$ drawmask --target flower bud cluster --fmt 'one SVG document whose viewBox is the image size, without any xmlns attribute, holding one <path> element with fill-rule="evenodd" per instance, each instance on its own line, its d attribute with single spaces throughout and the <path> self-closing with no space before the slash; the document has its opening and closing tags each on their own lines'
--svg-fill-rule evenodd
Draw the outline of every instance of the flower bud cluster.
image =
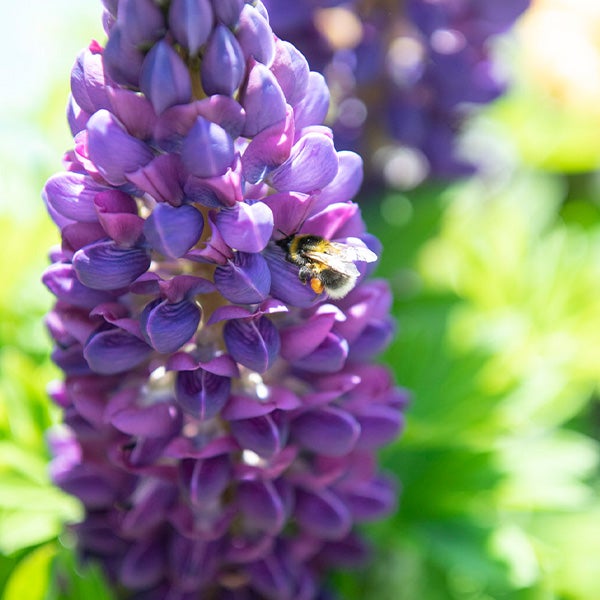
<svg viewBox="0 0 600 600">
<path fill-rule="evenodd" d="M 64 411 L 65 429 L 53 439 L 56 455 L 51 468 L 56 482 L 83 502 L 86 517 L 77 527 L 81 555 L 100 561 L 115 583 L 142 599 L 235 598 L 308 599 L 319 595 L 321 572 L 331 567 L 357 564 L 366 551 L 354 525 L 386 515 L 395 505 L 395 487 L 377 468 L 374 452 L 399 434 L 407 394 L 395 387 L 388 371 L 373 362 L 393 335 L 388 284 L 368 277 L 368 264 L 359 262 L 357 284 L 345 297 L 335 300 L 303 283 L 279 240 L 294 234 L 308 234 L 380 253 L 379 243 L 368 234 L 353 198 L 362 182 L 362 160 L 354 152 L 336 151 L 331 130 L 323 125 L 330 95 L 322 75 L 310 71 L 305 57 L 292 45 L 274 36 L 264 5 L 233 0 L 105 0 L 104 24 L 109 39 L 104 47 L 94 41 L 79 56 L 72 70 L 68 116 L 75 147 L 64 156 L 64 171 L 48 179 L 43 198 L 62 238 L 42 279 L 57 301 L 46 322 L 55 343 L 53 358 L 65 377 L 51 389 L 52 398 Z"/>
</svg>

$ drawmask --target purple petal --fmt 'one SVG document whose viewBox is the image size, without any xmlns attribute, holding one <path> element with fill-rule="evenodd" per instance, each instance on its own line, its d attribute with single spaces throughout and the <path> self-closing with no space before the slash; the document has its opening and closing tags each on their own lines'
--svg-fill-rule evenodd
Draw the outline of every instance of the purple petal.
<svg viewBox="0 0 600 600">
<path fill-rule="evenodd" d="M 213 32 L 206 47 L 201 66 L 201 79 L 204 92 L 209 95 L 220 94 L 231 97 L 242 83 L 245 73 L 245 59 L 242 49 L 234 36 L 228 28 L 222 25 L 218 25 Z"/>
<path fill-rule="evenodd" d="M 67 104 L 67 118 L 71 134 L 75 137 L 80 132 L 85 129 L 91 114 L 81 109 L 75 101 L 72 95 L 70 95 Z"/>
<path fill-rule="evenodd" d="M 350 347 L 349 360 L 353 362 L 367 362 L 386 348 L 393 338 L 395 329 L 395 323 L 391 317 L 385 319 L 374 321 L 368 324 L 363 330 L 357 340 L 354 341 Z"/>
<path fill-rule="evenodd" d="M 120 563 L 119 581 L 125 586 L 134 590 L 139 589 L 149 588 L 159 583 L 163 576 L 166 568 L 165 551 L 164 547 L 161 541 L 152 537 L 148 540 L 134 542 Z"/>
<path fill-rule="evenodd" d="M 310 534 L 319 538 L 331 540 L 340 539 L 347 535 L 352 525 L 351 515 L 342 501 L 335 495 L 327 490 L 316 492 L 305 490 L 297 490 L 296 498 L 295 515 L 300 526 Z"/>
<path fill-rule="evenodd" d="M 323 123 L 328 112 L 330 99 L 329 89 L 323 76 L 319 73 L 311 71 L 309 74 L 307 88 L 304 98 L 294 106 L 294 113 L 296 124 L 296 130 L 299 131 L 306 127 L 313 125 L 319 125 Z"/>
<path fill-rule="evenodd" d="M 273 535 L 278 534 L 285 522 L 286 517 L 284 504 L 275 487 L 271 481 L 243 481 L 239 483 L 237 493 L 241 511 L 247 521 L 249 527 L 264 530 Z"/>
<path fill-rule="evenodd" d="M 108 182 L 114 185 L 120 185 L 126 183 L 125 173 L 132 172 L 151 161 L 153 156 L 152 151 L 145 143 L 128 134 L 114 116 L 103 108 L 90 117 L 87 127 L 88 135 L 88 146 L 89 156 L 100 173 Z"/>
<path fill-rule="evenodd" d="M 92 48 L 87 48 L 81 51 L 71 72 L 71 90 L 73 98 L 79 107 L 84 111 L 91 114 L 102 108 L 110 109 L 111 103 L 108 94 L 108 87 L 105 80 L 102 57 L 101 52 L 94 52 Z"/>
<path fill-rule="evenodd" d="M 52 361 L 69 377 L 85 376 L 90 374 L 90 368 L 84 358 L 80 344 L 77 343 L 67 348 L 55 347 L 51 355 Z"/>
<path fill-rule="evenodd" d="M 147 344 L 138 338 L 118 328 L 112 328 L 93 335 L 88 342 L 84 350 L 84 356 L 92 371 L 105 375 L 125 372 L 143 363 L 148 357 L 152 350 Z"/>
<path fill-rule="evenodd" d="M 265 129 L 254 137 L 242 155 L 242 164 L 244 176 L 247 182 L 255 184 L 262 181 L 270 170 L 283 163 L 290 156 L 294 134 L 292 112 L 290 107 L 287 113 L 285 121 L 277 123 Z"/>
<path fill-rule="evenodd" d="M 287 360 L 294 361 L 306 356 L 317 349 L 330 332 L 333 325 L 339 317 L 339 311 L 333 310 L 322 310 L 310 318 L 299 323 L 280 330 L 282 345 L 281 356 Z"/>
<path fill-rule="evenodd" d="M 111 424 L 121 431 L 131 435 L 149 437 L 159 437 L 176 435 L 180 430 L 182 421 L 180 413 L 174 405 L 164 402 L 160 402 L 148 406 L 140 407 L 132 407 L 121 409 L 110 416 L 110 420 Z"/>
<path fill-rule="evenodd" d="M 369 555 L 369 548 L 359 536 L 352 533 L 344 539 L 337 541 L 329 541 L 324 544 L 319 555 L 320 559 L 326 564 L 340 568 L 357 567 L 363 566 Z"/>
<path fill-rule="evenodd" d="M 199 177 L 212 177 L 224 174 L 232 165 L 234 158 L 234 149 L 233 140 L 222 127 L 198 115 L 194 124 L 182 144 L 181 155 L 183 163 L 188 172 Z"/>
<path fill-rule="evenodd" d="M 274 35 L 268 22 L 258 11 L 257 9 L 249 4 L 245 4 L 242 10 L 239 19 L 239 23 L 236 32 L 236 36 L 247 60 L 253 58 L 260 63 L 270 67 L 273 60 L 275 52 L 275 42 Z"/>
<path fill-rule="evenodd" d="M 308 215 L 311 211 L 316 197 L 294 192 L 283 192 L 270 195 L 262 200 L 271 208 L 274 218 L 274 228 L 278 233 L 278 237 L 282 238 L 299 231 L 301 225 L 306 219 Z"/>
<path fill-rule="evenodd" d="M 234 421 L 230 423 L 231 432 L 242 449 L 250 450 L 262 457 L 269 458 L 279 452 L 285 442 L 281 440 L 279 429 L 270 415 L 266 415 L 254 418 Z"/>
<path fill-rule="evenodd" d="M 269 178 L 273 187 L 279 191 L 292 191 L 310 193 L 322 189 L 333 180 L 338 170 L 338 159 L 333 142 L 330 137 L 317 133 L 309 133 L 304 136 L 293 146 L 289 159 L 271 173 Z"/>
<path fill-rule="evenodd" d="M 147 342 L 156 350 L 161 353 L 168 353 L 175 352 L 193 336 L 197 329 L 200 319 L 200 310 L 196 304 L 187 300 L 172 303 L 158 299 L 145 306 L 140 318 L 142 332 Z"/>
<path fill-rule="evenodd" d="M 115 214 L 111 213 L 99 214 L 99 220 L 106 234 L 121 246 L 133 246 L 141 236 L 144 224 L 144 220 L 137 215 L 125 213 Z"/>
<path fill-rule="evenodd" d="M 180 462 L 180 479 L 187 492 L 192 503 L 201 506 L 204 504 L 208 504 L 221 494 L 230 482 L 230 473 L 231 469 L 229 459 L 227 455 L 218 455 L 213 457 L 200 460 L 190 459 L 185 459 Z"/>
<path fill-rule="evenodd" d="M 301 232 L 310 232 L 328 239 L 334 239 L 339 237 L 338 232 L 349 222 L 356 217 L 360 222 L 360 215 L 358 206 L 355 203 L 343 202 L 328 205 L 324 210 L 306 219 L 301 229 Z"/>
<path fill-rule="evenodd" d="M 124 515 L 121 526 L 126 537 L 131 538 L 138 538 L 149 535 L 151 531 L 164 522 L 170 509 L 177 497 L 177 489 L 174 485 L 156 480 L 148 480 L 135 491 L 135 503 Z"/>
<path fill-rule="evenodd" d="M 148 99 L 136 92 L 122 88 L 109 88 L 109 94 L 111 101 L 113 114 L 121 121 L 127 131 L 136 138 L 144 140 L 152 137 L 153 128 L 157 117 L 152 105 Z"/>
<path fill-rule="evenodd" d="M 201 237 L 204 225 L 202 214 L 197 209 L 190 205 L 184 205 L 177 207 L 173 207 L 167 204 L 158 204 L 146 221 L 144 227 L 144 235 L 153 249 L 168 257 L 175 258 L 181 257 L 196 244 Z"/>
<path fill-rule="evenodd" d="M 98 219 L 94 204 L 94 196 L 107 188 L 97 183 L 90 177 L 84 174 L 72 172 L 64 172 L 53 175 L 47 182 L 44 188 L 45 199 L 58 213 L 70 219 L 81 222 L 94 222 Z"/>
<path fill-rule="evenodd" d="M 227 96 L 217 95 L 183 105 L 178 105 L 166 110 L 157 120 L 153 136 L 158 142 L 161 148 L 169 152 L 179 151 L 182 139 L 186 136 L 195 123 L 198 115 L 220 126 L 233 138 L 239 137 L 245 121 L 245 112 L 237 101 Z"/>
<path fill-rule="evenodd" d="M 360 426 L 360 436 L 357 442 L 357 448 L 361 449 L 370 450 L 376 449 L 389 443 L 398 437 L 404 423 L 404 419 L 402 414 L 397 408 L 384 405 L 372 404 L 367 406 L 357 414 L 355 416 Z"/>
<path fill-rule="evenodd" d="M 158 287 L 163 297 L 171 303 L 177 303 L 184 299 L 189 299 L 198 294 L 212 293 L 215 289 L 213 283 L 205 279 L 191 275 L 176 275 L 170 279 L 162 281 L 158 281 Z"/>
<path fill-rule="evenodd" d="M 217 288 L 225 298 L 231 302 L 239 304 L 248 304 L 259 303 L 268 296 L 271 284 L 271 278 L 268 266 L 264 258 L 259 253 L 250 253 L 236 252 L 233 259 L 228 261 L 226 265 L 217 267 L 214 274 L 214 281 Z"/>
<path fill-rule="evenodd" d="M 237 395 L 231 395 L 222 414 L 223 418 L 231 421 L 240 420 L 266 415 L 277 409 L 288 411 L 301 407 L 301 402 L 299 398 L 287 388 L 278 388 L 273 386 L 269 386 L 269 394 L 268 399 L 257 402 L 255 396 Z"/>
<path fill-rule="evenodd" d="M 109 302 L 114 299 L 114 294 L 108 291 L 92 289 L 82 284 L 78 279 L 75 271 L 71 265 L 58 263 L 51 266 L 47 269 L 42 277 L 42 281 L 51 292 L 60 300 L 75 306 L 90 310 L 96 306 L 105 302 Z"/>
<path fill-rule="evenodd" d="M 204 589 L 216 578 L 222 555 L 222 543 L 218 541 L 208 542 L 204 540 L 197 540 L 189 539 L 181 535 L 173 535 L 169 550 L 169 567 L 170 575 L 177 585 L 178 593 L 178 600 L 193 600 L 199 589 Z"/>
<path fill-rule="evenodd" d="M 314 373 L 333 373 L 342 369 L 348 355 L 348 344 L 346 340 L 330 332 L 326 337 L 324 341 L 311 353 L 301 359 L 294 361 L 294 367 Z"/>
<path fill-rule="evenodd" d="M 73 266 L 81 283 L 93 289 L 108 290 L 125 287 L 131 283 L 138 277 L 147 271 L 150 265 L 150 259 L 143 248 L 120 248 L 112 241 L 100 241 L 78 250 L 73 257 Z"/>
<path fill-rule="evenodd" d="M 259 591 L 261 598 L 270 598 L 280 600 L 294 600 L 297 598 L 315 598 L 314 591 L 308 595 L 297 595 L 296 582 L 299 577 L 298 572 L 290 573 L 284 563 L 285 559 L 282 555 L 270 554 L 266 559 L 250 563 L 247 569 L 250 574 L 252 587 Z"/>
<path fill-rule="evenodd" d="M 218 415 L 228 399 L 231 386 L 231 378 L 212 373 L 201 368 L 194 370 L 178 372 L 176 387 L 176 398 L 183 410 L 201 420 L 209 419 Z"/>
<path fill-rule="evenodd" d="M 213 11 L 209 0 L 172 0 L 169 9 L 169 21 L 170 29 L 176 39 L 181 45 L 187 49 L 190 55 L 195 55 L 199 49 L 206 41 L 212 29 L 214 20 Z"/>
<path fill-rule="evenodd" d="M 140 89 L 151 102 L 158 115 L 168 108 L 174 105 L 188 103 L 192 97 L 191 81 L 187 67 L 174 49 L 166 41 L 162 40 L 154 45 L 144 60 L 140 74 Z"/>
<path fill-rule="evenodd" d="M 117 242 L 121 246 L 131 246 L 141 237 L 144 221 L 137 213 L 137 206 L 135 200 L 129 195 L 118 190 L 105 190 L 95 195 L 94 202 L 100 223 L 107 235 Z"/>
<path fill-rule="evenodd" d="M 240 100 L 246 112 L 246 120 L 243 135 L 247 137 L 253 137 L 268 127 L 285 119 L 287 110 L 285 98 L 280 86 L 272 72 L 260 62 L 250 60 L 251 67 L 246 85 L 243 89 Z"/>
<path fill-rule="evenodd" d="M 83 247 L 102 239 L 106 238 L 106 234 L 100 223 L 71 223 L 63 226 L 61 233 L 62 237 L 62 249 L 65 254 L 73 253 Z"/>
<path fill-rule="evenodd" d="M 96 210 L 99 215 L 113 213 L 113 214 L 126 213 L 137 215 L 137 204 L 132 196 L 116 189 L 108 189 L 104 188 L 94 196 L 93 201 Z"/>
<path fill-rule="evenodd" d="M 379 519 L 388 514 L 392 511 L 396 502 L 396 493 L 394 487 L 390 481 L 380 478 L 358 486 L 343 494 L 344 500 L 354 519 L 361 521 L 366 521 Z"/>
<path fill-rule="evenodd" d="M 118 10 L 117 21 L 123 33 L 132 44 L 136 46 L 150 46 L 164 34 L 165 30 L 165 24 L 161 10 L 153 0 L 120 0 Z"/>
<path fill-rule="evenodd" d="M 198 202 L 210 208 L 221 208 L 224 206 L 233 206 L 238 202 L 243 200 L 241 185 L 242 179 L 236 170 L 228 169 L 224 175 L 210 178 L 200 178 L 190 175 L 187 179 L 184 186 L 184 191 L 187 199 L 191 202 Z"/>
<path fill-rule="evenodd" d="M 108 481 L 100 475 L 97 468 L 88 464 L 77 464 L 67 471 L 63 473 L 57 478 L 56 483 L 59 487 L 68 493 L 77 497 L 90 509 L 99 508 L 105 508 L 111 505 L 115 501 L 117 494 L 114 483 Z"/>
<path fill-rule="evenodd" d="M 324 207 L 333 202 L 343 202 L 352 199 L 358 192 L 362 184 L 363 178 L 363 161 L 359 154 L 348 151 L 337 152 L 339 164 L 338 171 L 335 177 L 322 191 L 319 197 L 318 202 L 320 207 Z"/>
<path fill-rule="evenodd" d="M 161 154 L 139 169 L 126 175 L 127 179 L 131 182 L 140 190 L 150 195 L 158 202 L 166 202 L 174 206 L 181 206 L 184 196 L 180 179 L 181 163 L 178 155 L 170 154 Z"/>
<path fill-rule="evenodd" d="M 309 78 L 309 67 L 305 57 L 296 47 L 287 41 L 277 40 L 276 45 L 276 52 L 271 69 L 278 81 L 288 103 L 293 106 L 299 102 L 305 95 L 307 89 Z"/>
<path fill-rule="evenodd" d="M 140 70 L 144 59 L 144 54 L 123 34 L 122 27 L 117 23 L 112 28 L 103 55 L 104 66 L 107 74 L 118 84 L 135 88 L 138 86 Z"/>
<path fill-rule="evenodd" d="M 222 209 L 216 216 L 215 224 L 224 240 L 231 248 L 246 252 L 259 252 L 265 248 L 271 236 L 273 229 L 273 216 L 269 207 L 261 202 L 255 202 L 251 204 L 244 202 L 240 202 L 230 209 Z"/>
<path fill-rule="evenodd" d="M 265 316 L 258 319 L 240 319 L 229 321 L 225 324 L 223 333 L 226 346 L 230 355 L 239 363 L 258 373 L 262 373 L 269 369 L 279 354 L 280 344 L 279 334 L 274 324 Z"/>
<path fill-rule="evenodd" d="M 222 22 L 225 25 L 232 28 L 238 24 L 241 11 L 244 5 L 244 0 L 212 0 L 214 12 L 218 20 Z"/>
<path fill-rule="evenodd" d="M 356 419 L 346 411 L 335 407 L 325 407 L 300 414 L 292 423 L 291 430 L 293 437 L 301 446 L 313 452 L 326 456 L 343 456 L 352 451 L 360 433 L 360 427 Z"/>
<path fill-rule="evenodd" d="M 269 266 L 271 273 L 271 286 L 270 295 L 290 306 L 295 306 L 303 308 L 313 307 L 320 297 L 313 292 L 310 286 L 302 283 L 299 278 L 298 273 L 298 267 L 286 260 L 284 250 L 272 244 L 265 251 L 264 256 Z"/>
</svg>

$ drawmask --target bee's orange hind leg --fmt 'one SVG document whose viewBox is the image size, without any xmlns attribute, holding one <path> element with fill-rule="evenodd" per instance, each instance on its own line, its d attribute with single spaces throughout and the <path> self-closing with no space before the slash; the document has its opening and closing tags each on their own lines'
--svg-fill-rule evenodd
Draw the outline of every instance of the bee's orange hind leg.
<svg viewBox="0 0 600 600">
<path fill-rule="evenodd" d="M 317 278 L 311 278 L 310 282 L 310 286 L 313 291 L 317 294 L 321 294 L 324 290 L 324 286 L 322 282 Z"/>
</svg>

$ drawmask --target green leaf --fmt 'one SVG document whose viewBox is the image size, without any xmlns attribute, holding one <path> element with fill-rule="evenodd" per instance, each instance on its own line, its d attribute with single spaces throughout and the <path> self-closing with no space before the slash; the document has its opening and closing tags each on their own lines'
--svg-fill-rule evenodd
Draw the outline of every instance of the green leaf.
<svg viewBox="0 0 600 600">
<path fill-rule="evenodd" d="M 46 600 L 80 600 L 84 599 L 103 600 L 114 600 L 115 597 L 101 569 L 96 563 L 88 562 L 84 565 L 80 564 L 73 549 L 62 547 L 53 566 L 52 579 Z"/>
<path fill-rule="evenodd" d="M 49 579 L 51 562 L 56 553 L 56 547 L 52 544 L 47 544 L 36 549 L 24 556 L 17 565 L 11 574 L 8 580 L 4 591 L 3 600 L 45 600 Z"/>
</svg>

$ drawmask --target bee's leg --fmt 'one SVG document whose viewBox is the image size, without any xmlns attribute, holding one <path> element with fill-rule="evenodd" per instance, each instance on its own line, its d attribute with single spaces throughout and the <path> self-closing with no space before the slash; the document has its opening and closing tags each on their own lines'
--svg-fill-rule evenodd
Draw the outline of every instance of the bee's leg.
<svg viewBox="0 0 600 600">
<path fill-rule="evenodd" d="M 322 281 L 320 279 L 316 278 L 313 277 L 310 281 L 310 285 L 312 290 L 317 294 L 321 294 L 324 290 L 324 286 Z"/>
<path fill-rule="evenodd" d="M 312 275 L 310 269 L 305 266 L 301 266 L 299 269 L 298 276 L 300 280 L 304 285 L 308 282 Z"/>
</svg>

